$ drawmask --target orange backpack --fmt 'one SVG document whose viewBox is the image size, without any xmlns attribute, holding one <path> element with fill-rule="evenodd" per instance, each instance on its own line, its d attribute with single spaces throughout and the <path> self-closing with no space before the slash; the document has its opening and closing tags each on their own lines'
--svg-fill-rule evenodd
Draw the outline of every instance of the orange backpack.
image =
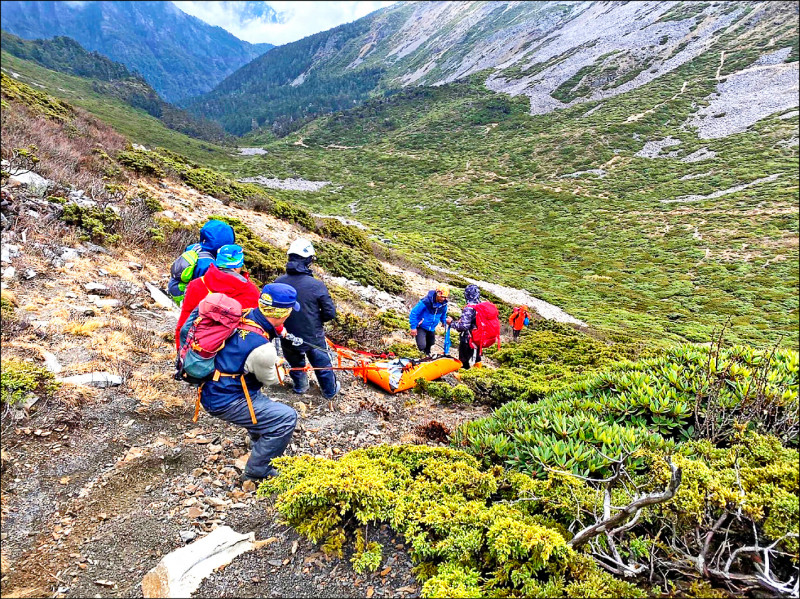
<svg viewBox="0 0 800 599">
<path fill-rule="evenodd" d="M 524 321 L 526 317 L 526 313 L 519 307 L 515 307 L 512 312 L 509 318 L 509 324 L 516 330 L 520 330 L 524 325 Z"/>
</svg>

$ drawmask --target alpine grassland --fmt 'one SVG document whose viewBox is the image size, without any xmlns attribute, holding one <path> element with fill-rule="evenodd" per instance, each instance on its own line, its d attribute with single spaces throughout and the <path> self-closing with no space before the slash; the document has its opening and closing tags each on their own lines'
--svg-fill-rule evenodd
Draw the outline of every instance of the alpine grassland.
<svg viewBox="0 0 800 599">
<path fill-rule="evenodd" d="M 746 131 L 714 139 L 701 139 L 689 121 L 724 76 L 747 67 L 758 58 L 766 42 L 754 35 L 744 41 L 732 33 L 721 36 L 699 57 L 639 88 L 601 101 L 586 102 L 546 114 L 530 116 L 528 99 L 489 92 L 483 85 L 487 72 L 439 87 L 407 87 L 348 111 L 319 118 L 292 135 L 278 140 L 270 134 L 251 134 L 251 143 L 262 145 L 269 153 L 226 166 L 237 176 L 299 177 L 333 182 L 317 192 L 272 190 L 273 194 L 311 207 L 314 211 L 360 220 L 397 250 L 423 265 L 455 270 L 468 276 L 524 289 L 592 325 L 652 339 L 701 342 L 730 316 L 734 325 L 731 341 L 798 344 L 797 288 L 798 184 L 797 115 L 774 114 L 757 122 Z M 646 142 L 669 138 L 679 142 L 656 158 L 636 156 Z M 683 161 L 698 150 L 708 151 L 708 160 Z M 770 51 L 796 43 L 787 33 Z"/>
<path fill-rule="evenodd" d="M 797 117 L 763 119 L 746 132 L 704 141 L 682 124 L 714 89 L 719 53 L 711 52 L 638 90 L 609 99 L 536 116 L 527 115 L 527 99 L 492 94 L 479 85 L 480 79 L 433 88 L 410 88 L 351 111 L 319 119 L 294 136 L 264 144 L 270 153 L 236 165 L 236 176 L 268 175 L 334 181 L 318 192 L 273 191 L 274 196 L 288 198 L 324 213 L 354 218 L 366 224 L 398 250 L 427 265 L 455 270 L 475 278 L 522 288 L 592 325 L 657 339 L 702 341 L 730 315 L 735 325 L 732 340 L 767 343 L 781 338 L 797 344 L 798 151 L 788 142 L 797 131 Z M 680 140 L 679 157 L 637 158 L 645 141 L 669 137 Z M 689 202 L 663 202 L 689 196 L 705 196 L 764 179 L 746 190 Z M 717 155 L 697 163 L 680 160 L 703 147 Z M 654 109 L 632 123 L 627 118 Z"/>
</svg>

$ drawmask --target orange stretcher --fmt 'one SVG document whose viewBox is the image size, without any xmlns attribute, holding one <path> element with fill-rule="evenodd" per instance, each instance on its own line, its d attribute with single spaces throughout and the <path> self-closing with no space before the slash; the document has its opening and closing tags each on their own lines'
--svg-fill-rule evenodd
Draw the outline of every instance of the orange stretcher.
<svg viewBox="0 0 800 599">
<path fill-rule="evenodd" d="M 355 376 L 378 386 L 392 394 L 408 390 L 414 387 L 417 379 L 422 378 L 429 381 L 435 380 L 449 373 L 459 370 L 462 366 L 461 361 L 449 356 L 443 356 L 414 360 L 407 358 L 396 358 L 392 355 L 381 354 L 377 355 L 336 345 L 327 339 L 328 346 L 336 353 L 338 361 L 338 369 L 345 369 L 352 370 Z M 354 361 L 357 365 L 350 367 L 342 367 L 342 360 Z"/>
<path fill-rule="evenodd" d="M 367 379 L 392 394 L 414 388 L 417 379 L 422 378 L 429 381 L 435 380 L 449 373 L 459 370 L 462 366 L 461 361 L 449 356 L 441 356 L 416 360 L 404 358 L 397 358 L 392 360 L 374 362 L 373 365 L 380 368 L 366 371 Z"/>
</svg>

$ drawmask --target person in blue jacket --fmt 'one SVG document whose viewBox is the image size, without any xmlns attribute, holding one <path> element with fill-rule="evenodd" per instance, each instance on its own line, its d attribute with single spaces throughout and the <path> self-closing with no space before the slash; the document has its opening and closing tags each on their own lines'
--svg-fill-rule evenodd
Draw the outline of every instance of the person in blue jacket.
<svg viewBox="0 0 800 599">
<path fill-rule="evenodd" d="M 429 356 L 432 348 L 435 343 L 435 330 L 440 324 L 444 326 L 453 320 L 447 316 L 449 289 L 445 286 L 440 286 L 430 292 L 418 302 L 411 311 L 409 317 L 409 326 L 411 334 L 415 336 L 418 349 Z"/>
<path fill-rule="evenodd" d="M 186 287 L 191 281 L 204 275 L 211 264 L 215 261 L 217 252 L 221 247 L 235 243 L 235 233 L 231 225 L 219 220 L 211 219 L 200 229 L 200 239 L 198 243 L 188 245 L 184 251 L 173 263 L 170 269 L 171 277 L 168 286 L 168 293 L 178 306 L 182 303 Z"/>
<path fill-rule="evenodd" d="M 271 341 L 280 335 L 284 323 L 290 314 L 300 309 L 296 291 L 289 285 L 272 283 L 264 286 L 259 297 L 258 307 L 246 311 L 244 317 L 259 327 L 263 333 L 241 328 L 226 341 L 224 347 L 215 355 L 215 376 L 201 386 L 200 402 L 210 415 L 245 428 L 250 436 L 252 449 L 241 479 L 259 481 L 278 474 L 271 460 L 282 455 L 291 440 L 297 421 L 297 414 L 293 408 L 269 398 L 261 391 L 262 387 L 279 383 L 276 365 L 278 359 L 275 347 Z M 256 421 L 254 424 L 248 403 L 249 395 Z"/>
</svg>

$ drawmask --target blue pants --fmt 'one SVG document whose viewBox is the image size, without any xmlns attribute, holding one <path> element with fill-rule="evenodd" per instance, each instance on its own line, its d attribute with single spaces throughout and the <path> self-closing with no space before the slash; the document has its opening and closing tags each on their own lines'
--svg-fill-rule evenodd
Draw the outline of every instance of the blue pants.
<svg viewBox="0 0 800 599">
<path fill-rule="evenodd" d="M 282 403 L 271 400 L 260 391 L 250 395 L 258 424 L 253 424 L 245 397 L 236 400 L 221 410 L 209 413 L 213 416 L 246 428 L 252 441 L 251 454 L 245 468 L 245 474 L 255 478 L 264 478 L 271 467 L 271 460 L 282 455 L 291 440 L 297 421 L 297 414 L 294 409 Z"/>
<path fill-rule="evenodd" d="M 305 344 L 296 347 L 282 339 L 281 341 L 283 354 L 290 366 L 294 368 L 306 366 L 306 356 L 313 367 L 318 368 L 323 368 L 332 366 L 329 354 L 325 351 L 317 349 Z M 336 378 L 333 370 L 315 370 L 315 374 L 323 396 L 329 399 L 336 393 Z M 296 392 L 304 392 L 308 387 L 307 372 L 289 371 Z"/>
</svg>

